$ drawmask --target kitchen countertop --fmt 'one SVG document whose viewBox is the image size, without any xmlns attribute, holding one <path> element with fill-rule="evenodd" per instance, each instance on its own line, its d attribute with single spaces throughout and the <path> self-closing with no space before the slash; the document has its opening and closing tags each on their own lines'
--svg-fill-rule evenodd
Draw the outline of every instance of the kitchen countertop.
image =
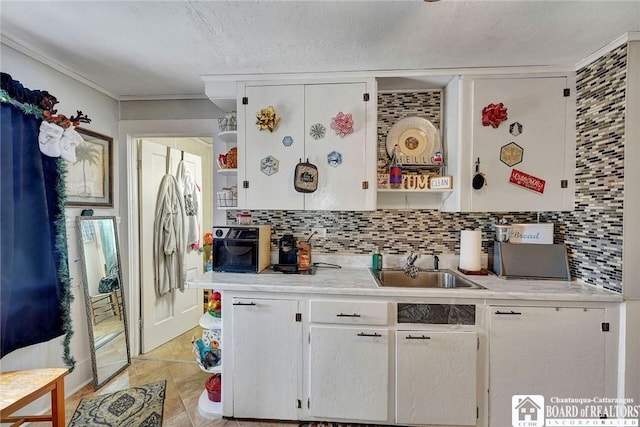
<svg viewBox="0 0 640 427">
<path fill-rule="evenodd" d="M 379 288 L 369 270 L 363 267 L 344 267 L 340 269 L 318 268 L 316 275 L 290 274 L 279 273 L 268 270 L 258 274 L 242 273 L 207 272 L 200 278 L 187 282 L 187 288 L 213 288 L 220 290 L 284 293 L 338 295 L 345 296 L 371 296 L 456 298 L 506 300 L 573 301 L 602 302 L 620 302 L 624 299 L 620 294 L 590 285 L 575 282 L 544 280 L 527 280 L 505 279 L 494 276 L 461 275 L 487 289 L 477 289 L 459 288 L 453 289 L 431 288 Z"/>
</svg>

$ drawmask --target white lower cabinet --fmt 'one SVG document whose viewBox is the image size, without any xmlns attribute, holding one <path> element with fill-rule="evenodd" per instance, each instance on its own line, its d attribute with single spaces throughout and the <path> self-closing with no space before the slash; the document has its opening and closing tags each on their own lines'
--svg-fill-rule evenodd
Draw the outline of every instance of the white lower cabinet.
<svg viewBox="0 0 640 427">
<path fill-rule="evenodd" d="M 233 372 L 233 416 L 239 418 L 253 418 L 295 420 L 299 418 L 302 363 L 302 324 L 298 300 L 247 298 L 234 298 L 232 310 Z"/>
<path fill-rule="evenodd" d="M 386 421 L 388 416 L 389 360 L 389 331 L 385 328 L 379 328 L 336 326 L 312 326 L 310 328 L 309 370 L 309 414 L 314 417 L 330 419 L 344 419 L 366 421 Z"/>
<path fill-rule="evenodd" d="M 396 331 L 396 424 L 439 425 L 477 425 L 477 332 L 436 331 L 412 330 L 412 331 Z"/>
<path fill-rule="evenodd" d="M 338 421 L 377 424 L 473 426 L 507 426 L 512 424 L 513 395 L 543 395 L 547 404 L 554 398 L 615 397 L 616 389 L 619 308 L 604 306 L 570 307 L 487 305 L 477 326 L 397 323 L 395 305 L 386 300 L 335 298 L 309 300 L 303 297 L 277 298 L 239 293 L 233 296 L 231 310 L 225 311 L 225 325 L 232 324 L 225 338 L 223 374 L 223 415 L 237 418 Z"/>
<path fill-rule="evenodd" d="M 491 306 L 489 345 L 489 426 L 511 426 L 513 408 L 512 395 L 543 395 L 546 404 L 553 398 L 589 398 L 605 396 L 605 359 L 607 334 L 614 335 L 614 331 L 607 331 L 610 326 L 605 320 L 605 309 L 591 308 Z"/>
</svg>

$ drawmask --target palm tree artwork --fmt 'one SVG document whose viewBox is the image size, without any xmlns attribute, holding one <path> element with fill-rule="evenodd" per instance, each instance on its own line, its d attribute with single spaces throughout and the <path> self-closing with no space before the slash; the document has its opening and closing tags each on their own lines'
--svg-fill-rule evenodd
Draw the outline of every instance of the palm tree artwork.
<svg viewBox="0 0 640 427">
<path fill-rule="evenodd" d="M 76 156 L 77 162 L 82 162 L 83 181 L 83 185 L 79 195 L 84 196 L 96 196 L 91 194 L 90 188 L 87 184 L 86 169 L 87 164 L 92 165 L 99 165 L 101 158 L 101 150 L 94 144 L 90 144 L 85 141 L 76 147 Z"/>
</svg>

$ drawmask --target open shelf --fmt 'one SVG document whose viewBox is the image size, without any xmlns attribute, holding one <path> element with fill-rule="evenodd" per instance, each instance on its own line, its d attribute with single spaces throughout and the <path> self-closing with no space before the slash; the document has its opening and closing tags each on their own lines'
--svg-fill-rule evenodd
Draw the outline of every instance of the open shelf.
<svg viewBox="0 0 640 427">
<path fill-rule="evenodd" d="M 229 143 L 236 143 L 237 141 L 237 131 L 226 131 L 224 132 L 219 132 L 218 135 L 219 139 L 224 142 Z"/>
<path fill-rule="evenodd" d="M 222 318 L 212 317 L 209 313 L 205 313 L 200 317 L 199 322 L 199 326 L 203 328 L 204 329 L 221 329 L 222 322 Z"/>
<path fill-rule="evenodd" d="M 222 413 L 222 407 L 221 402 L 214 402 L 209 399 L 207 390 L 205 389 L 201 394 L 199 398 L 198 405 L 198 410 L 201 416 L 205 418 L 210 419 L 220 418 Z"/>
<path fill-rule="evenodd" d="M 231 168 L 227 169 L 218 169 L 217 173 L 218 173 L 222 175 L 236 175 L 237 173 L 237 169 L 235 168 L 231 169 Z"/>
</svg>

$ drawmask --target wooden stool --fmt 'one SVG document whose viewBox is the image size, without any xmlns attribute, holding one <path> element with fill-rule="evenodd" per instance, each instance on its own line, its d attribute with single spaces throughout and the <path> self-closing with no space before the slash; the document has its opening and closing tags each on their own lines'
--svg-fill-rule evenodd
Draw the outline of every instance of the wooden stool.
<svg viewBox="0 0 640 427">
<path fill-rule="evenodd" d="M 0 423 L 13 422 L 12 426 L 18 426 L 26 422 L 50 421 L 54 427 L 65 427 L 64 378 L 69 372 L 67 368 L 49 368 L 47 369 L 35 369 L 5 372 L 0 373 Z M 15 412 L 48 393 L 51 392 L 51 415 L 22 415 L 10 416 Z"/>
</svg>

